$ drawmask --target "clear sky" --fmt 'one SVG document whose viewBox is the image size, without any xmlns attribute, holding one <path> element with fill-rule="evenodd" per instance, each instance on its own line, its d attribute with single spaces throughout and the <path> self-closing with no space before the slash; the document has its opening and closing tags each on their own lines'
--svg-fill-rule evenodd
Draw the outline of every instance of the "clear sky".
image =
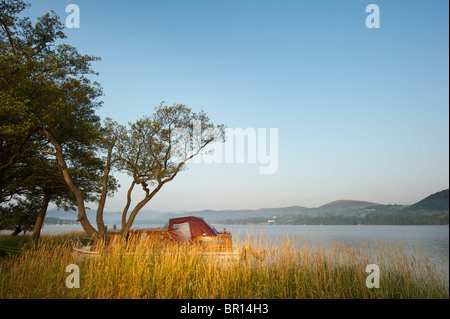
<svg viewBox="0 0 450 319">
<path fill-rule="evenodd" d="M 163 189 L 145 208 L 154 210 L 238 209 L 300 205 L 313 208 L 338 199 L 366 200 L 386 204 L 411 204 L 433 193 L 449 187 L 449 7 L 447 0 L 394 1 L 334 0 L 204 0 L 119 1 L 93 0 L 33 0 L 27 13 L 32 17 L 54 10 L 65 22 L 67 4 L 74 3 L 80 7 L 80 28 L 66 29 L 67 43 L 76 46 L 80 52 L 101 57 L 103 61 L 94 63 L 94 69 L 101 73 L 97 79 L 104 88 L 104 106 L 98 113 L 103 117 L 109 116 L 123 124 L 152 113 L 162 100 L 168 104 L 183 103 L 196 110 L 204 109 L 213 121 L 235 128 L 278 128 L 278 169 L 275 174 L 259 175 L 259 164 L 192 164 Z M 122 190 L 107 203 L 107 211 L 122 210 L 129 180 L 121 175 Z M 380 28 L 367 29 L 365 8 L 373 2 L 380 8 Z"/>
</svg>

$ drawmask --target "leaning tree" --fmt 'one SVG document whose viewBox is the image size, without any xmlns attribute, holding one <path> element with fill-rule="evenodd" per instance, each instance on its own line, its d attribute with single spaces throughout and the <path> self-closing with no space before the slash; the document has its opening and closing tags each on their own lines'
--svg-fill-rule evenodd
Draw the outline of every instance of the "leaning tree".
<svg viewBox="0 0 450 319">
<path fill-rule="evenodd" d="M 8 177 L 21 165 L 38 154 L 45 155 L 45 161 L 56 163 L 62 178 L 73 197 L 78 213 L 78 220 L 88 235 L 98 240 L 107 236 L 102 217 L 107 196 L 114 190 L 115 180 L 112 173 L 117 170 L 124 171 L 132 177 L 122 217 L 122 234 L 126 235 L 139 211 L 160 191 L 165 184 L 171 181 L 185 168 L 188 161 L 199 154 L 211 143 L 223 134 L 223 126 L 213 124 L 203 111 L 196 113 L 184 105 L 178 104 L 171 106 L 159 105 L 153 115 L 144 117 L 126 127 L 108 119 L 104 126 L 95 111 L 103 104 L 98 98 L 103 94 L 100 85 L 90 79 L 97 74 L 90 65 L 100 58 L 81 54 L 72 46 L 59 42 L 66 37 L 62 31 L 64 27 L 54 12 L 45 14 L 34 24 L 27 18 L 18 18 L 19 14 L 28 6 L 20 0 L 1 0 L 0 6 L 0 142 L 2 147 L 0 153 L 0 202 L 4 200 L 7 193 L 10 199 L 17 189 L 12 187 L 14 179 Z M 87 218 L 86 205 L 90 198 L 85 184 L 76 177 L 91 169 L 97 170 L 98 174 L 92 174 L 91 179 L 99 181 L 96 229 Z M 140 187 L 143 195 L 139 202 L 130 210 L 132 193 L 135 188 Z M 94 165 L 86 159 L 101 158 L 101 165 Z M 43 207 L 47 200 L 43 191 Z M 46 180 L 47 185 L 52 185 L 53 181 Z"/>
<path fill-rule="evenodd" d="M 206 146 L 223 136 L 224 125 L 214 125 L 203 111 L 196 113 L 181 103 L 166 107 L 162 103 L 151 117 L 146 116 L 140 119 L 126 127 L 115 122 L 110 119 L 106 120 L 102 142 L 105 148 L 107 147 L 104 172 L 102 179 L 102 190 L 97 211 L 97 231 L 87 219 L 82 224 L 85 231 L 95 239 L 105 238 L 106 234 L 103 219 L 103 212 L 108 190 L 108 180 L 112 172 L 117 170 L 124 171 L 133 178 L 127 193 L 127 201 L 123 210 L 121 234 L 125 237 L 133 223 L 137 214 L 162 188 L 165 184 L 173 180 L 179 172 L 186 168 L 187 162 L 194 157 L 199 155 Z M 52 154 L 56 157 L 67 185 L 72 191 L 77 200 L 78 208 L 85 206 L 85 199 L 71 175 L 63 149 L 56 138 L 44 130 L 45 134 L 54 147 Z M 131 203 L 132 193 L 135 187 L 139 187 L 144 191 L 141 199 L 129 213 Z M 201 132 L 208 132 L 208 134 L 201 134 Z"/>
<path fill-rule="evenodd" d="M 201 154 L 210 143 L 220 140 L 224 135 L 224 125 L 214 125 L 203 111 L 196 113 L 182 103 L 169 106 L 161 104 L 152 116 L 146 116 L 131 124 L 128 130 L 109 119 L 108 127 L 116 132 L 121 132 L 116 142 L 117 153 L 115 160 L 119 169 L 126 172 L 132 179 L 127 194 L 127 201 L 122 213 L 122 223 L 121 232 L 124 236 L 129 230 L 137 214 L 162 188 L 165 184 L 173 180 L 179 172 L 185 169 L 187 164 L 192 158 Z M 130 210 L 132 194 L 136 187 L 142 190 L 140 199 L 134 207 Z"/>
<path fill-rule="evenodd" d="M 100 58 L 81 54 L 72 46 L 60 42 L 64 39 L 63 24 L 54 12 L 48 13 L 38 18 L 36 23 L 32 23 L 28 17 L 18 17 L 29 6 L 20 0 L 1 0 L 0 6 L 0 203 L 3 211 L 9 207 L 11 211 L 18 211 L 14 207 L 27 209 L 28 205 L 23 205 L 24 196 L 43 198 L 42 206 L 46 206 L 48 189 L 55 189 L 55 179 L 50 173 L 49 167 L 53 168 L 57 154 L 51 141 L 55 140 L 61 149 L 73 180 L 77 182 L 77 189 L 86 199 L 90 198 L 88 185 L 95 193 L 100 187 L 92 188 L 92 183 L 99 182 L 104 166 L 98 155 L 101 150 L 100 140 L 103 134 L 100 118 L 94 113 L 101 103 L 98 99 L 102 93 L 100 85 L 90 80 L 91 76 L 96 74 L 90 64 Z M 84 205 L 77 197 L 73 195 L 79 212 L 78 218 L 84 227 L 89 227 Z M 61 181 L 67 189 L 67 178 L 61 174 L 61 161 L 56 161 Z M 109 180 L 110 187 L 114 180 L 111 176 Z M 71 188 L 69 198 L 74 193 Z"/>
</svg>

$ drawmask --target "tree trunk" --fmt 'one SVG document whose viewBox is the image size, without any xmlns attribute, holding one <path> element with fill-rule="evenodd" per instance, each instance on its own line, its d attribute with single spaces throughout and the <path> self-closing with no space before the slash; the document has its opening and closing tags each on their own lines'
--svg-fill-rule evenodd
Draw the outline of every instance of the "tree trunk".
<svg viewBox="0 0 450 319">
<path fill-rule="evenodd" d="M 15 237 L 23 230 L 21 225 L 17 225 L 13 232 L 10 235 L 11 238 Z"/>
<path fill-rule="evenodd" d="M 116 142 L 117 138 L 114 137 L 108 149 L 107 161 L 105 166 L 104 173 L 102 177 L 102 191 L 97 210 L 96 219 L 98 229 L 100 236 L 104 239 L 106 239 L 106 228 L 104 224 L 103 215 L 104 208 L 106 201 L 107 194 L 108 188 L 108 180 L 109 174 L 111 167 L 111 159 L 112 151 Z"/>
<path fill-rule="evenodd" d="M 172 176 L 172 177 L 164 181 L 160 182 L 156 188 L 149 194 L 147 189 L 146 188 L 147 194 L 147 195 L 143 200 L 138 203 L 130 214 L 130 216 L 124 227 L 122 227 L 121 234 L 124 238 L 126 236 L 133 223 L 136 216 L 139 211 L 151 200 L 167 181 L 172 180 L 176 173 Z"/>
<path fill-rule="evenodd" d="M 185 162 L 180 163 L 174 173 L 168 179 L 162 180 L 158 179 L 158 185 L 150 194 L 148 189 L 144 185 L 143 187 L 146 192 L 146 197 L 142 201 L 138 203 L 130 214 L 128 220 L 125 224 L 126 214 L 125 209 L 122 218 L 122 223 L 121 236 L 125 239 L 128 232 L 132 225 L 137 214 L 156 194 L 163 187 L 165 183 L 172 181 L 176 176 L 182 167 Z M 128 210 L 129 205 L 131 200 L 131 192 L 134 185 L 134 181 L 132 185 L 129 190 L 126 210 Z M 193 157 L 191 156 L 189 159 Z"/>
<path fill-rule="evenodd" d="M 135 182 L 134 179 L 127 193 L 127 203 L 124 209 L 122 214 L 121 229 L 124 229 L 126 226 L 126 218 L 129 207 L 131 203 L 131 194 L 135 185 Z"/>
<path fill-rule="evenodd" d="M 59 165 L 63 174 L 64 179 L 69 188 L 73 193 L 76 198 L 77 205 L 78 211 L 78 220 L 81 224 L 83 228 L 90 237 L 96 240 L 99 239 L 99 234 L 97 230 L 92 226 L 87 217 L 85 207 L 84 201 L 82 193 L 78 187 L 74 184 L 71 178 L 63 155 L 61 146 L 47 130 L 43 129 L 42 128 L 42 132 L 47 139 L 49 140 L 56 150 L 56 154 L 54 154 L 56 157 Z"/>
<path fill-rule="evenodd" d="M 50 196 L 46 193 L 45 192 L 43 199 L 42 204 L 37 216 L 32 235 L 32 242 L 36 249 L 40 238 L 40 235 L 43 224 L 50 199 Z"/>
<path fill-rule="evenodd" d="M 131 213 L 129 218 L 124 227 L 122 227 L 121 232 L 121 236 L 125 238 L 128 232 L 132 225 L 137 214 L 148 202 L 151 198 L 147 197 L 146 198 L 137 204 Z"/>
</svg>

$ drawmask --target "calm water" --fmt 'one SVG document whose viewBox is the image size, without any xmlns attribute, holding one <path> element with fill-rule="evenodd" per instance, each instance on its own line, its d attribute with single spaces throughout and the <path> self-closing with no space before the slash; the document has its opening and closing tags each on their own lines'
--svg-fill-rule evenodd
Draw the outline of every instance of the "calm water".
<svg viewBox="0 0 450 319">
<path fill-rule="evenodd" d="M 318 243 L 325 244 L 330 241 L 340 241 L 357 246 L 363 243 L 373 244 L 375 240 L 379 242 L 385 242 L 389 241 L 394 244 L 402 243 L 405 247 L 410 246 L 421 247 L 433 255 L 439 256 L 444 253 L 448 263 L 449 247 L 449 226 L 398 226 L 376 225 L 372 226 L 332 225 L 256 225 L 252 226 L 248 225 L 213 225 L 219 232 L 225 228 L 231 232 L 235 238 L 244 241 L 250 236 L 252 240 L 262 238 L 271 244 L 275 244 L 286 239 L 288 235 L 291 241 L 300 241 L 313 245 Z M 54 234 L 74 230 L 82 230 L 81 225 L 45 225 L 42 232 L 49 234 Z M 160 227 L 164 225 L 144 224 L 138 224 L 135 228 L 147 228 Z"/>
<path fill-rule="evenodd" d="M 325 244 L 331 241 L 341 241 L 357 246 L 363 242 L 368 243 L 372 243 L 376 240 L 385 242 L 389 241 L 394 244 L 399 244 L 419 246 L 429 251 L 433 251 L 441 252 L 448 256 L 449 252 L 449 226 L 390 226 L 385 225 L 379 226 L 327 225 L 321 226 L 317 225 L 281 225 L 261 226 L 257 225 L 253 226 L 230 225 L 225 227 L 241 239 L 247 238 L 249 233 L 254 238 L 261 236 L 273 243 L 286 240 L 287 235 L 291 241 L 300 241 L 313 245 L 318 243 Z M 223 226 L 216 226 L 217 230 L 222 230 Z"/>
<path fill-rule="evenodd" d="M 339 241 L 357 247 L 364 244 L 373 246 L 375 241 L 396 244 L 402 244 L 406 251 L 420 259 L 429 254 L 430 260 L 436 262 L 437 267 L 445 272 L 448 281 L 449 255 L 449 226 L 389 226 L 385 225 L 365 226 L 339 225 L 257 225 L 213 225 L 219 232 L 225 228 L 233 234 L 233 241 L 245 241 L 250 237 L 251 241 L 262 239 L 263 243 L 276 244 L 286 240 L 288 236 L 291 242 L 300 242 L 300 245 L 305 244 L 325 246 L 329 242 Z M 76 230 L 82 230 L 81 225 L 45 225 L 42 231 L 43 234 L 56 234 Z M 164 225 L 146 224 L 137 224 L 135 228 L 154 228 L 161 227 Z M 414 250 L 419 248 L 423 249 L 419 256 Z M 109 225 L 110 230 L 113 225 Z M 444 258 L 444 264 L 441 263 Z"/>
</svg>

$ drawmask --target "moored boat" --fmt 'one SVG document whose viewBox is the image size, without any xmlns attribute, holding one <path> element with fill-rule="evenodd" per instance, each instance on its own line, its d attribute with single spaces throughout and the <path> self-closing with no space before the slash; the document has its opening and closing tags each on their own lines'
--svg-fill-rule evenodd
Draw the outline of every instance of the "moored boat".
<svg viewBox="0 0 450 319">
<path fill-rule="evenodd" d="M 188 217 L 173 218 L 162 228 L 130 230 L 127 235 L 127 244 L 131 246 L 144 243 L 149 243 L 153 247 L 172 245 L 192 244 L 199 248 L 199 253 L 206 256 L 216 256 L 222 259 L 227 258 L 238 258 L 252 256 L 258 259 L 262 259 L 263 255 L 253 251 L 250 247 L 245 247 L 240 251 L 237 250 L 232 241 L 232 234 L 225 229 L 220 232 L 210 225 L 201 217 L 187 216 Z M 95 244 L 82 244 L 81 239 L 73 245 L 74 252 L 79 255 L 92 256 L 100 254 L 95 248 Z M 121 239 L 121 231 L 107 231 L 108 245 L 113 245 Z"/>
</svg>

